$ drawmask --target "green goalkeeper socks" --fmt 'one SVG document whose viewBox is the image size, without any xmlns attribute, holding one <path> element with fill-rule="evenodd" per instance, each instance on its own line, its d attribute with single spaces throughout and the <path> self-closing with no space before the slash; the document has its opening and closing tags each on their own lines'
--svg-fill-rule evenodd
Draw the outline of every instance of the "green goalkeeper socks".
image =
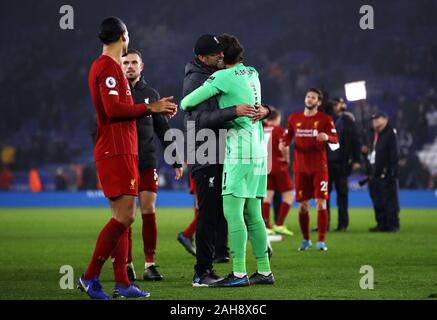
<svg viewBox="0 0 437 320">
<path fill-rule="evenodd" d="M 250 199 L 234 197 L 233 195 L 224 195 L 223 202 L 224 214 L 228 224 L 228 233 L 229 243 L 233 264 L 233 271 L 239 273 L 246 273 L 246 256 L 247 234 L 247 228 L 249 231 L 254 255 L 257 261 L 257 267 L 259 272 L 271 272 L 270 267 L 267 250 L 267 235 L 261 212 L 261 199 Z M 246 228 L 245 218 L 247 223 Z"/>
</svg>

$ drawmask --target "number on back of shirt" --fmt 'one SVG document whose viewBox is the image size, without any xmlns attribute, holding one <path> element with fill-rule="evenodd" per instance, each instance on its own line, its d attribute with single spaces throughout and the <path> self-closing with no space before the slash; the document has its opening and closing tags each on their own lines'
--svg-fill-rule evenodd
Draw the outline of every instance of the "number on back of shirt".
<svg viewBox="0 0 437 320">
<path fill-rule="evenodd" d="M 328 182 L 326 181 L 321 181 L 320 184 L 320 189 L 323 193 L 324 192 L 328 191 Z"/>
</svg>

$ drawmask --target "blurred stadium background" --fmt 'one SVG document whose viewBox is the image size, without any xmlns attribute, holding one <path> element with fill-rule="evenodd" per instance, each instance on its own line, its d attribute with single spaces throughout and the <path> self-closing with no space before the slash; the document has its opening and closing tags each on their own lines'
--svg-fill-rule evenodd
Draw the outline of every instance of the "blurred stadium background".
<svg viewBox="0 0 437 320">
<path fill-rule="evenodd" d="M 437 42 L 434 37 L 437 32 L 436 1 L 375 1 L 375 30 L 362 31 L 358 26 L 361 1 L 266 1 L 256 0 L 248 2 L 214 1 L 133 1 L 126 3 L 111 0 L 90 3 L 70 1 L 75 13 L 75 30 L 63 30 L 59 29 L 59 8 L 65 2 L 49 1 L 2 2 L 1 30 L 6 43 L 1 50 L 0 86 L 3 93 L 0 97 L 0 144 L 2 168 L 0 189 L 14 191 L 29 191 L 29 169 L 38 169 L 44 191 L 56 190 L 56 174 L 62 171 L 67 180 L 65 187 L 69 191 L 96 189 L 96 183 L 90 134 L 94 113 L 87 86 L 87 75 L 91 61 L 100 54 L 101 47 L 96 36 L 99 21 L 105 16 L 117 14 L 126 21 L 131 35 L 131 46 L 141 50 L 144 56 L 146 80 L 163 95 L 173 95 L 180 101 L 185 63 L 193 58 L 192 47 L 199 34 L 228 32 L 237 35 L 245 46 L 247 63 L 256 67 L 260 71 L 263 91 L 263 101 L 277 107 L 285 114 L 302 109 L 304 90 L 313 85 L 323 88 L 330 98 L 344 95 L 344 83 L 357 80 L 365 80 L 367 85 L 367 101 L 362 111 L 356 103 L 347 102 L 348 109 L 355 114 L 358 124 L 370 125 L 369 116 L 377 107 L 387 111 L 399 134 L 402 152 L 400 186 L 406 189 L 435 189 L 437 185 Z M 187 189 L 187 183 L 174 183 L 172 169 L 161 161 L 160 168 L 162 189 Z M 182 128 L 183 111 L 171 123 L 173 127 Z M 60 182 L 58 189 L 65 188 Z"/>
<path fill-rule="evenodd" d="M 302 109 L 304 94 L 309 86 L 321 87 L 330 97 L 345 97 L 344 83 L 363 79 L 367 86 L 367 99 L 364 104 L 345 101 L 363 130 L 371 125 L 370 116 L 377 108 L 386 111 L 398 132 L 402 154 L 400 162 L 401 223 L 419 221 L 417 225 L 410 225 L 411 237 L 397 240 L 378 253 L 376 260 L 386 267 L 386 274 L 407 258 L 414 265 L 414 259 L 425 268 L 410 270 L 422 285 L 430 275 L 435 247 L 428 246 L 436 227 L 435 208 L 419 214 L 420 221 L 410 217 L 403 220 L 403 208 L 410 207 L 408 214 L 413 214 L 418 207 L 437 208 L 437 124 L 437 0 L 360 1 L 283 0 L 219 1 L 176 0 L 160 1 L 53 1 L 1 1 L 0 6 L 0 27 L 3 43 L 0 50 L 0 150 L 1 158 L 0 181 L 0 214 L 3 257 L 1 262 L 2 276 L 14 278 L 22 265 L 34 261 L 39 268 L 27 273 L 25 280 L 34 281 L 48 270 L 56 277 L 61 263 L 59 259 L 44 259 L 44 254 L 61 253 L 46 245 L 69 234 L 74 240 L 80 235 L 73 232 L 73 227 L 83 231 L 85 215 L 81 210 L 60 212 L 59 221 L 66 229 L 52 223 L 55 211 L 39 211 L 34 226 L 30 210 L 4 209 L 14 207 L 107 207 L 106 200 L 99 194 L 94 164 L 91 131 L 94 121 L 94 111 L 86 84 L 90 63 L 100 54 L 101 46 L 96 36 L 99 23 L 106 16 L 117 15 L 127 23 L 131 40 L 130 47 L 139 49 L 144 55 L 144 78 L 164 96 L 173 94 L 178 103 L 181 98 L 185 64 L 193 58 L 193 45 L 199 35 L 206 33 L 219 34 L 225 32 L 237 35 L 246 49 L 245 61 L 260 71 L 263 101 L 276 107 L 286 114 Z M 182 182 L 174 182 L 173 169 L 161 161 L 159 166 L 160 180 L 158 207 L 190 207 L 194 203 L 188 193 L 187 175 Z M 373 213 L 366 188 L 358 185 L 362 173 L 350 176 L 351 206 L 367 208 L 356 213 L 356 225 L 351 212 L 351 233 L 372 226 Z M 169 228 L 160 243 L 162 256 L 174 246 L 176 233 L 193 216 L 189 209 L 175 210 L 163 213 L 162 223 Z M 80 246 L 65 247 L 71 254 L 71 261 L 82 269 L 87 258 L 100 222 L 95 221 Z M 349 254 L 367 242 L 366 253 L 373 254 L 387 243 L 387 238 L 374 240 L 361 233 L 362 238 L 357 238 L 330 259 Z M 371 4 L 375 11 L 375 29 L 364 31 L 359 28 L 359 7 L 365 4 Z M 162 294 L 162 298 L 178 297 L 190 281 L 192 262 L 180 248 L 174 259 L 186 264 L 186 274 L 175 294 Z M 59 26 L 59 7 L 69 3 L 74 9 L 74 30 L 61 30 Z M 59 288 L 54 284 L 51 288 L 41 287 L 39 292 L 2 297 L 57 298 Z M 327 262 L 313 257 L 309 262 L 297 257 L 293 264 L 300 268 L 323 268 Z M 399 294 L 402 284 L 397 283 L 385 294 L 380 292 L 378 297 L 424 297 L 423 293 Z M 41 239 L 41 255 L 37 255 L 26 242 L 19 243 L 18 239 L 39 239 L 40 227 L 47 231 Z M 298 291 L 282 291 L 277 297 L 286 298 L 293 293 L 296 297 L 315 298 L 312 291 Z M 400 256 L 392 250 L 412 243 L 419 246 L 420 252 L 411 247 Z M 30 192 L 29 177 L 37 174 L 42 184 Z M 173 127 L 183 128 L 183 111 L 170 121 Z M 372 297 L 364 295 L 353 296 L 347 288 L 331 298 Z M 298 230 L 294 212 L 289 219 L 292 230 Z M 338 248 L 345 243 L 337 235 L 331 237 Z M 279 244 L 278 256 L 290 249 L 283 244 Z M 307 278 L 305 283 L 314 289 L 318 284 Z M 333 293 L 329 284 L 321 299 Z M 73 211 L 79 219 L 68 226 Z M 182 219 L 171 220 L 171 216 L 180 211 Z M 396 273 L 390 281 L 394 283 L 402 277 Z M 12 282 L 3 282 L 4 288 L 11 289 Z M 283 257 L 283 268 L 285 272 L 289 266 Z M 336 272 L 339 263 L 326 272 Z M 195 294 L 186 298 L 205 298 Z M 268 298 L 260 293 L 252 297 Z M 342 260 L 342 266 L 351 262 Z"/>
</svg>

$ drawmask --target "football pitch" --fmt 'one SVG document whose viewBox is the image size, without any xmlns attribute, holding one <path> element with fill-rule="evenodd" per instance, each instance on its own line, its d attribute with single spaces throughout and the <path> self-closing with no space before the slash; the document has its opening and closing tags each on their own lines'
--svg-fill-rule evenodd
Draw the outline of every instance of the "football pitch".
<svg viewBox="0 0 437 320">
<path fill-rule="evenodd" d="M 157 213 L 158 235 L 157 264 L 165 279 L 159 282 L 139 282 L 140 287 L 151 292 L 151 299 L 241 299 L 245 300 L 256 299 L 434 299 L 437 293 L 437 210 L 405 209 L 401 211 L 401 231 L 397 233 L 368 233 L 368 228 L 374 226 L 373 211 L 369 209 L 350 209 L 350 229 L 345 233 L 328 232 L 327 237 L 328 252 L 318 252 L 314 248 L 306 252 L 297 252 L 301 239 L 295 208 L 291 210 L 286 222 L 295 235 L 273 243 L 273 257 L 271 263 L 276 280 L 275 286 L 255 286 L 240 288 L 195 288 L 191 286 L 194 258 L 186 252 L 176 239 L 176 235 L 191 221 L 193 213 L 192 209 L 159 209 Z M 109 209 L 0 209 L 0 299 L 89 299 L 85 294 L 76 289 L 60 289 L 61 266 L 73 266 L 75 282 L 86 268 L 92 253 L 98 233 L 110 216 Z M 141 236 L 141 217 L 134 224 L 133 253 L 137 276 L 141 277 L 144 261 Z M 370 275 L 360 273 L 360 268 L 365 265 L 373 267 L 375 288 L 366 290 L 360 287 L 360 278 Z M 105 265 L 101 277 L 102 284 L 106 292 L 111 293 L 113 285 L 112 265 L 109 260 Z M 249 243 L 247 250 L 249 275 L 255 271 L 255 263 Z M 231 271 L 231 263 L 214 265 L 217 272 L 224 276 Z M 311 210 L 311 224 L 315 226 L 316 212 Z M 311 236 L 314 244 L 318 235 L 313 232 Z M 330 220 L 335 228 L 336 213 Z"/>
</svg>

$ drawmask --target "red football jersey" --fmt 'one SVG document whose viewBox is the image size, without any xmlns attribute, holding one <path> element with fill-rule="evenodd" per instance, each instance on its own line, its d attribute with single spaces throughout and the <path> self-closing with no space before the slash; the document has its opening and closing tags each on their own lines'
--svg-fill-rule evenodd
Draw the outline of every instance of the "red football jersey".
<svg viewBox="0 0 437 320">
<path fill-rule="evenodd" d="M 101 55 L 92 64 L 89 74 L 88 83 L 93 103 L 97 116 L 97 132 L 94 153 L 95 160 L 100 160 L 124 154 L 138 155 L 137 131 L 135 118 L 144 115 L 149 111 L 146 103 L 134 104 L 128 82 L 123 73 L 120 64 L 107 55 Z"/>
<path fill-rule="evenodd" d="M 269 152 L 272 151 L 269 155 L 269 163 L 271 160 L 271 170 L 268 172 L 288 171 L 288 165 L 282 152 L 280 151 L 279 146 L 280 141 L 283 137 L 286 131 L 284 128 L 278 127 L 265 126 L 264 129 L 265 137 L 268 143 L 271 143 L 271 149 L 269 145 Z"/>
<path fill-rule="evenodd" d="M 305 116 L 303 112 L 295 112 L 288 119 L 288 130 L 284 139 L 287 144 L 290 144 L 292 138 L 294 137 L 294 159 L 293 168 L 294 172 L 302 172 L 306 173 L 321 172 L 328 172 L 326 149 L 326 144 L 327 142 L 335 144 L 338 143 L 335 127 L 331 117 L 324 113 L 318 112 L 312 116 Z M 323 132 L 327 134 L 329 138 L 328 141 L 317 141 L 316 138 L 318 134 Z"/>
</svg>

